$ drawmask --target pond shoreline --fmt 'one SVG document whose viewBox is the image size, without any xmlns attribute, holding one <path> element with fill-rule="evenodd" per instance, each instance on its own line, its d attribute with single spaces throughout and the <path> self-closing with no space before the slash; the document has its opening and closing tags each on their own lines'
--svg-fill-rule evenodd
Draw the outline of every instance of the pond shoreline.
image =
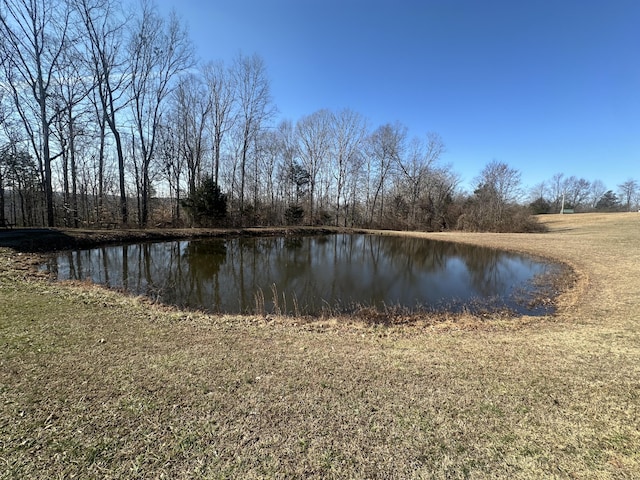
<svg viewBox="0 0 640 480">
<path fill-rule="evenodd" d="M 215 314 L 262 314 L 269 313 L 319 316 L 328 312 L 340 316 L 375 310 L 413 316 L 418 314 L 511 311 L 515 315 L 552 315 L 551 286 L 561 271 L 561 267 L 531 255 L 418 237 L 347 233 L 315 234 L 242 236 L 137 242 L 50 253 L 40 269 L 59 281 L 89 281 L 136 294 L 151 295 L 163 302 L 181 307 L 198 309 Z"/>
<path fill-rule="evenodd" d="M 483 242 L 467 241 L 465 234 L 449 235 L 430 232 L 408 231 L 373 230 L 357 228 L 295 226 L 297 227 L 266 227 L 211 229 L 190 228 L 184 229 L 124 229 L 102 230 L 52 228 L 28 228 L 4 230 L 0 231 L 0 247 L 10 248 L 19 254 L 12 258 L 17 268 L 25 271 L 27 276 L 52 279 L 50 275 L 40 269 L 46 254 L 63 251 L 78 250 L 109 246 L 151 242 L 158 242 L 220 238 L 331 235 L 343 233 L 421 238 L 438 242 L 482 245 Z M 543 285 L 538 285 L 540 294 L 534 298 L 533 303 L 544 304 L 552 307 L 547 316 L 557 315 L 558 299 L 571 290 L 576 280 L 576 273 L 571 266 L 553 256 L 505 246 L 500 247 L 485 245 L 487 247 L 529 256 L 540 261 L 558 264 L 561 268 L 556 275 L 548 275 Z M 417 318 L 430 317 L 432 321 L 444 314 L 435 312 L 398 315 L 397 311 L 392 317 L 402 318 L 401 323 L 413 323 Z M 493 318 L 521 317 L 510 310 L 498 310 L 491 313 L 487 312 L 477 313 L 480 318 L 486 318 L 487 314 Z M 389 312 L 381 315 L 378 311 L 375 322 L 387 323 Z M 371 309 L 365 309 L 354 317 L 369 317 L 374 313 Z M 460 313 L 456 314 L 449 312 L 444 317 L 458 317 Z"/>
<path fill-rule="evenodd" d="M 4 247 L 25 253 L 41 253 L 75 249 L 81 249 L 109 245 L 131 243 L 211 238 L 226 238 L 244 236 L 278 236 L 301 235 L 321 235 L 350 232 L 362 233 L 364 231 L 334 227 L 251 227 L 253 228 L 203 229 L 199 228 L 171 229 L 125 229 L 103 230 L 54 228 L 19 228 L 0 230 L 0 247 Z"/>
</svg>

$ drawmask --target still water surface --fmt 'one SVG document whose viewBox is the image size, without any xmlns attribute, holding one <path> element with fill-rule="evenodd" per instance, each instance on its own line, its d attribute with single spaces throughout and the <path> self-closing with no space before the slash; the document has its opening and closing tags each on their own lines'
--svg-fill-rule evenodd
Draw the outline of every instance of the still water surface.
<svg viewBox="0 0 640 480">
<path fill-rule="evenodd" d="M 366 305 L 381 309 L 398 305 L 412 311 L 508 308 L 523 314 L 546 314 L 549 309 L 527 306 L 528 300 L 537 293 L 533 280 L 557 267 L 524 256 L 480 247 L 402 237 L 340 234 L 327 236 L 243 238 L 195 240 L 115 246 L 59 253 L 51 257 L 45 268 L 61 279 L 87 279 L 112 287 L 122 288 L 132 293 L 148 295 L 165 303 L 215 312 L 233 313 L 258 311 L 307 314 L 317 314 L 327 311 L 351 312 Z"/>
</svg>

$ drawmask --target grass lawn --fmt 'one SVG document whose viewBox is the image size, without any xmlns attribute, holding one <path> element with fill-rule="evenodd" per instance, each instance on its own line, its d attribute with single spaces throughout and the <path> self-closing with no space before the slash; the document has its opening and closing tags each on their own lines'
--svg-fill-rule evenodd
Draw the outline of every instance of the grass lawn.
<svg viewBox="0 0 640 480">
<path fill-rule="evenodd" d="M 640 478 L 640 213 L 551 215 L 540 218 L 551 230 L 544 234 L 488 234 L 446 233 L 413 235 L 506 248 L 544 255 L 568 263 L 576 272 L 575 284 L 560 296 L 557 315 L 542 318 L 480 319 L 464 316 L 435 324 L 428 322 L 407 326 L 370 326 L 347 319 L 324 319 L 315 322 L 197 314 L 177 311 L 87 284 L 53 283 L 23 271 L 21 257 L 12 250 L 0 249 L 0 478 L 482 478 Z"/>
</svg>

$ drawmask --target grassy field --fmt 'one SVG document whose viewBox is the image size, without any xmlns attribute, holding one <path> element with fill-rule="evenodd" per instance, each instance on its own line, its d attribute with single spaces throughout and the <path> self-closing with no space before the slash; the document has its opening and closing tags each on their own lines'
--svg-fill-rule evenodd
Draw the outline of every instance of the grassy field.
<svg viewBox="0 0 640 480">
<path fill-rule="evenodd" d="M 209 316 L 172 310 L 86 284 L 58 284 L 35 278 L 20 268 L 20 257 L 9 249 L 0 250 L 0 478 L 494 478 L 640 478 L 640 214 L 545 216 L 549 234 L 430 234 L 425 236 L 541 254 L 566 262 L 576 270 L 575 284 L 559 298 L 558 315 L 543 318 L 481 319 L 462 317 L 438 324 L 385 327 L 334 319 L 305 323 L 296 320 Z"/>
</svg>

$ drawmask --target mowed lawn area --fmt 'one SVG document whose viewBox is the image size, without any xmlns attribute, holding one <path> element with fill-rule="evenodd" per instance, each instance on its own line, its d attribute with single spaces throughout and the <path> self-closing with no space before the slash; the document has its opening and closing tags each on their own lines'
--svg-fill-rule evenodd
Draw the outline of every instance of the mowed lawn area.
<svg viewBox="0 0 640 480">
<path fill-rule="evenodd" d="M 0 249 L 0 478 L 348 478 L 352 479 L 399 478 L 532 478 L 640 478 L 640 213 L 553 215 L 541 217 L 551 230 L 543 234 L 415 234 L 427 237 L 499 247 L 544 255 L 570 264 L 576 275 L 569 290 L 560 295 L 557 315 L 540 318 L 473 318 L 468 315 L 438 323 L 426 321 L 410 325 L 382 326 L 344 319 L 306 320 L 252 317 L 214 316 L 178 311 L 85 283 L 63 284 L 36 277 L 21 267 L 23 257 L 8 249 Z"/>
</svg>

